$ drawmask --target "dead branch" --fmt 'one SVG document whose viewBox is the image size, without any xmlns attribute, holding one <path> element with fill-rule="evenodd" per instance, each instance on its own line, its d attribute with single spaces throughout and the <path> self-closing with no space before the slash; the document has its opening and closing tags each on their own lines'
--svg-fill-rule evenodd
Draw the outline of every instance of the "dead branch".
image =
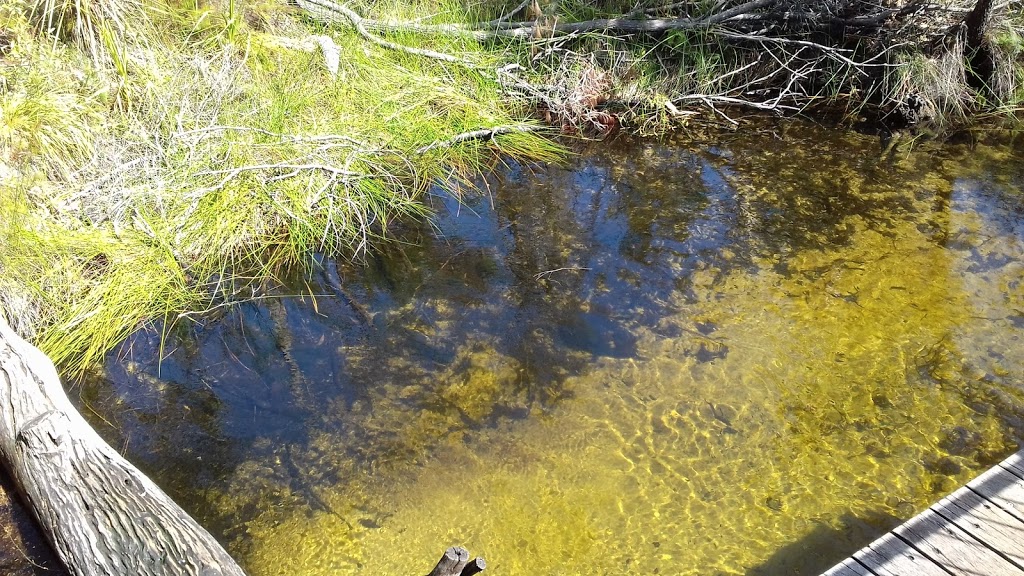
<svg viewBox="0 0 1024 576">
<path fill-rule="evenodd" d="M 324 57 L 324 64 L 332 76 L 337 76 L 340 64 L 340 50 L 331 37 L 320 35 L 314 35 L 299 39 L 267 35 L 263 40 L 272 46 L 312 53 L 319 47 Z"/>
<path fill-rule="evenodd" d="M 313 18 L 322 22 L 349 25 L 356 25 L 354 21 L 350 18 L 350 14 L 355 14 L 356 19 L 368 34 L 368 30 L 389 33 L 400 32 L 427 35 L 445 35 L 467 37 L 480 41 L 489 39 L 494 36 L 484 31 L 475 30 L 473 26 L 461 24 L 422 24 L 417 22 L 399 21 L 385 21 L 363 18 L 346 7 L 330 0 L 296 0 L 297 5 Z"/>
<path fill-rule="evenodd" d="M 421 147 L 416 150 L 416 154 L 422 154 L 435 149 L 444 148 L 450 148 L 460 143 L 474 140 L 487 139 L 492 139 L 498 135 L 514 133 L 525 133 L 532 132 L 544 129 L 544 127 L 539 125 L 519 124 L 521 125 L 512 125 L 500 126 L 488 129 L 483 129 L 465 132 L 457 135 L 450 139 L 442 141 L 436 141 L 428 145 Z"/>
<path fill-rule="evenodd" d="M 311 13 L 319 13 L 321 10 L 310 10 L 306 5 L 313 5 L 341 15 L 351 24 L 361 36 L 374 44 L 388 49 L 421 56 L 442 61 L 471 66 L 475 66 L 473 62 L 453 55 L 430 50 L 412 47 L 392 42 L 371 33 L 366 27 L 377 28 L 374 21 L 365 19 L 345 5 L 332 2 L 328 0 L 298 0 L 299 5 Z M 419 25 L 409 24 L 414 27 Z"/>
<path fill-rule="evenodd" d="M 364 18 L 336 0 L 297 0 L 314 18 L 353 27 L 366 39 L 389 48 L 432 57 L 438 54 L 399 45 L 377 35 L 397 33 L 452 36 L 481 41 L 508 39 L 532 43 L 532 61 L 551 80 L 546 85 L 516 74 L 523 67 L 507 66 L 481 73 L 493 76 L 508 96 L 529 102 L 548 123 L 560 125 L 563 130 L 607 134 L 619 125 L 618 104 L 627 103 L 626 115 L 639 108 L 661 108 L 680 118 L 679 104 L 703 106 L 734 123 L 719 107 L 741 107 L 776 112 L 798 112 L 816 102 L 834 100 L 845 94 L 884 100 L 890 107 L 904 96 L 893 96 L 880 80 L 889 69 L 903 65 L 902 53 L 942 45 L 941 40 L 967 27 L 974 39 L 991 13 L 1004 6 L 1020 4 L 1020 0 L 978 0 L 973 11 L 957 5 L 931 3 L 927 0 L 899 0 L 883 3 L 871 0 L 824 0 L 816 3 L 799 0 L 719 0 L 710 7 L 699 7 L 693 3 L 668 0 L 661 6 L 636 8 L 620 16 L 575 22 L 559 20 L 551 15 L 533 20 L 511 21 L 530 3 L 526 0 L 496 20 L 444 24 Z M 726 42 L 736 47 L 716 79 L 701 78 L 700 71 L 676 70 L 683 83 L 663 84 L 667 99 L 659 94 L 648 102 L 622 91 L 623 77 L 630 75 L 629 64 L 617 63 L 619 74 L 595 53 L 585 57 L 572 51 L 582 37 L 660 36 L 673 31 L 701 32 L 687 37 L 707 45 Z M 667 71 L 674 65 L 662 62 L 664 47 L 674 50 L 671 42 L 656 45 L 651 52 Z M 972 47 L 976 68 L 983 69 L 984 47 Z M 421 147 L 420 152 L 453 145 L 465 140 L 457 139 Z M 497 133 L 481 130 L 465 134 L 466 139 L 491 138 Z M 440 59 L 472 65 L 447 54 Z"/>
<path fill-rule="evenodd" d="M 646 19 L 608 18 L 576 22 L 556 22 L 550 25 L 533 21 L 509 22 L 495 21 L 479 23 L 439 24 L 423 24 L 410 22 L 377 20 L 360 17 L 345 6 L 329 0 L 298 0 L 299 4 L 315 18 L 331 22 L 339 22 L 338 14 L 353 25 L 358 21 L 364 28 L 387 33 L 403 32 L 430 35 L 448 35 L 469 37 L 480 41 L 497 38 L 511 38 L 526 39 L 542 36 L 558 36 L 596 32 L 626 34 L 648 33 L 655 34 L 675 30 L 691 30 L 706 29 L 738 19 L 774 4 L 779 0 L 754 0 L 730 9 L 697 18 L 691 17 Z"/>
<path fill-rule="evenodd" d="M 365 142 L 346 135 L 335 134 L 313 135 L 301 135 L 275 132 L 255 127 L 227 125 L 212 125 L 205 127 L 172 133 L 172 139 L 180 139 L 189 136 L 212 132 L 225 131 L 250 132 L 277 138 L 284 142 L 303 143 L 344 142 L 354 147 L 366 149 L 371 147 Z"/>
<path fill-rule="evenodd" d="M 750 41 L 765 43 L 782 44 L 809 47 L 819 51 L 827 56 L 847 65 L 856 70 L 859 74 L 868 75 L 862 68 L 866 66 L 883 66 L 886 64 L 866 64 L 861 62 L 857 62 L 844 55 L 843 52 L 852 52 L 849 50 L 844 50 L 805 40 L 794 39 L 748 34 L 740 34 L 725 32 L 715 32 L 717 36 L 728 39 Z"/>
</svg>

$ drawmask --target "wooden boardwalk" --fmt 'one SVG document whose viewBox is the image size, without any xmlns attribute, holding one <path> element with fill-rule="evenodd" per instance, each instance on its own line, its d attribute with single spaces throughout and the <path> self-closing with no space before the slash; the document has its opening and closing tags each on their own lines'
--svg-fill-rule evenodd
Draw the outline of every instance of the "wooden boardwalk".
<svg viewBox="0 0 1024 576">
<path fill-rule="evenodd" d="M 1024 575 L 1024 449 L 991 469 L 916 517 L 901 525 L 826 572 L 823 576 L 981 576 Z"/>
</svg>

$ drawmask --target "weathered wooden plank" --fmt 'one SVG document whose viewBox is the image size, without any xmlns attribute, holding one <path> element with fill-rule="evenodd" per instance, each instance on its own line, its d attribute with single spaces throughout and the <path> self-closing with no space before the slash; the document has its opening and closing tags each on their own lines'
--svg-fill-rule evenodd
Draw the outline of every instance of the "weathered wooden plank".
<svg viewBox="0 0 1024 576">
<path fill-rule="evenodd" d="M 941 516 L 929 510 L 894 529 L 893 532 L 908 542 L 946 570 L 955 575 L 974 576 L 981 574 L 1017 575 L 1024 576 L 1024 570 L 1006 560 L 986 545 L 972 537 L 954 524 L 948 522 Z"/>
<path fill-rule="evenodd" d="M 971 490 L 962 489 L 931 507 L 934 511 L 972 536 L 998 551 L 1019 567 L 1024 568 L 1024 522 L 983 498 Z"/>
<path fill-rule="evenodd" d="M 974 491 L 1019 519 L 1024 521 L 1024 482 L 982 482 L 976 483 L 972 482 L 968 486 Z"/>
<path fill-rule="evenodd" d="M 869 568 L 871 572 L 879 576 L 950 576 L 948 572 L 938 565 L 891 533 L 888 533 L 855 554 L 854 558 Z"/>
<path fill-rule="evenodd" d="M 1021 478 L 1024 478 L 1024 451 L 1015 453 L 1005 460 L 1001 462 L 999 466 L 1008 470 Z"/>
<path fill-rule="evenodd" d="M 874 576 L 869 570 L 852 558 L 849 558 L 838 564 L 823 574 L 822 576 Z"/>
<path fill-rule="evenodd" d="M 1024 576 L 1024 449 L 982 474 L 962 488 L 937 503 L 924 513 L 912 519 L 835 566 L 823 576 L 886 576 L 1015 575 Z"/>
</svg>

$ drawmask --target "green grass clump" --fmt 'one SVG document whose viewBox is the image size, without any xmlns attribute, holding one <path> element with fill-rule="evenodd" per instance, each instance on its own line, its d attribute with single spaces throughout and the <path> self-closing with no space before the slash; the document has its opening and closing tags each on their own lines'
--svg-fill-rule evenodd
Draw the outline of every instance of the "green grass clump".
<svg viewBox="0 0 1024 576">
<path fill-rule="evenodd" d="M 35 28 L 44 35 L 76 45 L 97 64 L 108 63 L 115 52 L 123 49 L 125 44 L 139 38 L 134 34 L 149 18 L 147 7 L 141 0 L 38 0 L 29 5 L 27 12 Z"/>
<path fill-rule="evenodd" d="M 95 128 L 99 121 L 103 106 L 102 95 L 96 94 L 86 75 L 75 71 L 74 67 L 58 61 L 6 67 L 0 89 L 0 149 L 3 161 L 9 166 L 20 166 L 23 173 L 39 172 L 50 178 L 65 179 L 92 154 Z M 10 49 L 9 59 L 33 62 L 42 56 L 37 47 L 14 44 Z M 66 58 L 73 55 L 59 48 L 48 52 Z"/>
<path fill-rule="evenodd" d="M 2 60 L 8 74 L 0 92 L 0 152 L 4 176 L 1 186 L 0 300 L 9 319 L 69 374 L 79 374 L 134 331 L 158 321 L 178 322 L 210 308 L 213 302 L 243 298 L 259 292 L 286 267 L 312 266 L 316 253 L 355 256 L 385 240 L 394 221 L 429 216 L 422 198 L 432 185 L 460 189 L 504 159 L 554 160 L 560 149 L 536 133 L 520 132 L 420 150 L 466 131 L 524 123 L 528 111 L 504 100 L 498 82 L 481 68 L 448 63 L 374 45 L 351 30 L 329 30 L 305 20 L 285 6 L 229 1 L 224 4 L 138 4 L 116 1 L 3 0 L 0 12 L 11 25 L 12 41 Z M 501 46 L 485 47 L 458 39 L 429 39 L 401 38 L 410 45 L 455 53 L 469 61 L 492 64 L 502 57 Z M 307 38 L 314 33 L 329 34 L 340 50 L 340 68 L 334 76 Z M 409 4 L 375 5 L 377 13 L 410 16 Z M 466 18 L 460 6 L 431 4 L 431 13 Z M 120 15 L 138 11 L 147 17 L 129 21 Z"/>
<path fill-rule="evenodd" d="M 173 313 L 200 302 L 205 296 L 182 277 L 181 269 L 165 251 L 137 233 L 129 231 L 115 232 L 111 226 L 68 225 L 43 217 L 30 197 L 6 187 L 0 195 L 0 212 L 3 216 L 0 240 L 4 278 L 0 286 L 7 314 L 22 331 L 30 334 L 58 365 L 84 367 L 81 359 L 98 360 L 104 352 L 151 319 L 155 312 Z"/>
<path fill-rule="evenodd" d="M 1018 114 L 1024 110 L 1024 15 L 1019 14 L 1008 18 L 995 28 L 992 35 L 992 50 L 995 70 L 992 84 L 992 92 L 998 100 L 998 105 L 1009 113 Z"/>
</svg>

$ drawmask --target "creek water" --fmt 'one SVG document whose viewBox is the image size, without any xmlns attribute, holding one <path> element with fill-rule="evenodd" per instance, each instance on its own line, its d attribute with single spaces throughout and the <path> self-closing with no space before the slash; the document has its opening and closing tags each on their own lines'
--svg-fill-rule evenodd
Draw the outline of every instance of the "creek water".
<svg viewBox="0 0 1024 576">
<path fill-rule="evenodd" d="M 92 423 L 218 536 L 253 575 L 425 574 L 448 545 L 464 544 L 496 574 L 816 574 L 1023 445 L 1024 427 L 1024 145 L 1020 139 L 973 137 L 880 157 L 877 138 L 793 124 L 784 134 L 770 128 L 716 136 L 713 142 L 625 140 L 588 147 L 561 166 L 508 166 L 460 201 L 440 193 L 431 198 L 438 214 L 431 224 L 395 231 L 395 242 L 361 262 L 323 260 L 316 270 L 284 278 L 282 287 L 266 297 L 227 307 L 202 322 L 179 321 L 173 329 L 141 331 L 109 358 L 103 376 L 86 379 L 71 392 Z"/>
</svg>

